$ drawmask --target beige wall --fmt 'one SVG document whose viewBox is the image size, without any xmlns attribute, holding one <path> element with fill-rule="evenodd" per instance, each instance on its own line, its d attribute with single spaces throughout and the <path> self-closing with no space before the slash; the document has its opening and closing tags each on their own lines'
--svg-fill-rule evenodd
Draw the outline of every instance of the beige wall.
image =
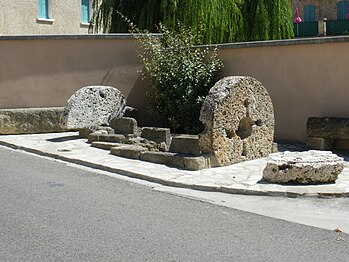
<svg viewBox="0 0 349 262">
<path fill-rule="evenodd" d="M 40 34 L 82 34 L 88 32 L 88 26 L 81 24 L 81 0 L 50 0 L 51 12 L 51 17 L 54 21 L 43 21 L 38 20 L 38 5 L 37 7 L 38 0 L 0 0 L 0 35 L 17 35 Z"/>
<path fill-rule="evenodd" d="M 140 67 L 136 51 L 137 45 L 133 39 L 126 39 L 120 38 L 112 40 L 104 39 L 92 39 L 89 35 L 87 40 L 81 39 L 44 38 L 37 40 L 4 40 L 0 40 L 0 108 L 4 109 L 11 108 L 21 108 L 65 106 L 67 100 L 77 90 L 84 86 L 93 85 L 110 85 L 119 89 L 126 96 L 128 104 L 138 108 L 141 116 L 145 120 L 143 124 L 147 123 L 148 118 L 144 103 L 145 99 L 144 84 L 137 71 Z"/>
<path fill-rule="evenodd" d="M 141 124 L 151 123 L 151 119 L 147 113 L 144 88 L 145 84 L 141 79 L 137 71 L 141 67 L 136 53 L 137 45 L 135 41 L 124 36 L 102 35 L 84 35 L 67 37 L 51 37 L 45 36 L 29 38 L 25 37 L 0 37 L 0 108 L 44 107 L 57 106 L 64 106 L 67 100 L 75 91 L 84 86 L 96 84 L 110 85 L 118 88 L 126 97 L 129 105 L 139 108 Z M 313 116 L 349 117 L 349 88 L 348 83 L 349 37 L 335 38 L 317 38 L 308 40 L 304 39 L 297 40 L 224 45 L 220 46 L 220 55 L 225 65 L 223 75 L 248 75 L 260 80 L 270 93 L 274 105 L 276 120 L 276 140 L 305 141 L 307 117 Z"/>
<path fill-rule="evenodd" d="M 276 121 L 276 138 L 279 140 L 305 141 L 307 118 L 311 116 L 320 117 L 349 117 L 349 94 L 348 73 L 349 49 L 349 42 L 344 43 L 310 44 L 298 45 L 273 46 L 250 48 L 232 48 L 220 50 L 220 54 L 224 61 L 225 66 L 224 75 L 248 75 L 256 78 L 267 88 L 273 101 Z"/>
</svg>

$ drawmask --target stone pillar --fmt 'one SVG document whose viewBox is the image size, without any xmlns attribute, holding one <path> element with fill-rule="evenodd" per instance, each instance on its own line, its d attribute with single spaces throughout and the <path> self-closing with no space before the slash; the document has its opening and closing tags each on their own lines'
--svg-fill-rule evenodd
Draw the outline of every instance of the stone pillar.
<svg viewBox="0 0 349 262">
<path fill-rule="evenodd" d="M 321 36 L 326 36 L 326 28 L 327 18 L 322 19 L 324 20 L 318 20 L 318 35 Z"/>
</svg>

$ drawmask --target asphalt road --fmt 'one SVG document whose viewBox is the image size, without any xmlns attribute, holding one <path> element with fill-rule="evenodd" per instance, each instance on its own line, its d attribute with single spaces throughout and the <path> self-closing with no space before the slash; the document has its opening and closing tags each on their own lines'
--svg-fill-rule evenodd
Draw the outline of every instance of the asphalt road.
<svg viewBox="0 0 349 262">
<path fill-rule="evenodd" d="M 154 190 L 150 187 L 114 178 L 72 167 L 63 163 L 0 147 L 0 261 L 349 261 L 349 235 L 284 221 L 198 201 Z"/>
</svg>

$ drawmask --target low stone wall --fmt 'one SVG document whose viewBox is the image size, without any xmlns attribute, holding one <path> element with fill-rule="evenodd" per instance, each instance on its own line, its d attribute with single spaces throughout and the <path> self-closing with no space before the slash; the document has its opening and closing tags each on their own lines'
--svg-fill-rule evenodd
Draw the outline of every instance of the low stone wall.
<svg viewBox="0 0 349 262">
<path fill-rule="evenodd" d="M 63 109 L 62 107 L 54 107 L 50 108 L 41 108 L 19 109 L 0 109 L 0 135 L 15 134 L 27 134 L 42 133 L 63 132 L 59 125 L 59 119 Z"/>
</svg>

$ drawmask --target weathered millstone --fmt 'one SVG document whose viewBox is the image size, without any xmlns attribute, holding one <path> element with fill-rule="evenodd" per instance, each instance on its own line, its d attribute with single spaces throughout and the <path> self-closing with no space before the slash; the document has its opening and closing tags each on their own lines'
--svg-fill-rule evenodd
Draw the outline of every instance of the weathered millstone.
<svg viewBox="0 0 349 262">
<path fill-rule="evenodd" d="M 260 82 L 251 77 L 240 77 L 226 77 L 216 83 L 211 89 L 202 106 L 200 116 L 200 121 L 205 125 L 205 129 L 203 133 L 199 135 L 199 144 L 201 152 L 211 155 L 211 166 L 223 166 L 250 159 L 267 156 L 273 150 L 274 122 L 274 113 L 271 99 L 267 91 Z"/>
<path fill-rule="evenodd" d="M 92 125 L 108 125 L 110 120 L 114 118 L 119 118 L 123 116 L 125 110 L 126 102 L 125 98 L 118 89 L 108 86 L 88 86 L 80 89 L 73 95 L 70 98 L 67 105 L 64 110 L 60 120 L 60 126 L 65 129 L 79 129 L 91 126 Z"/>
<path fill-rule="evenodd" d="M 334 182 L 344 167 L 343 158 L 337 156 L 330 151 L 326 151 L 310 150 L 311 151 L 299 152 L 291 152 L 287 151 L 273 155 L 267 164 L 263 172 L 263 179 L 272 183 L 290 183 L 288 182 L 303 184 L 313 184 Z"/>
</svg>

